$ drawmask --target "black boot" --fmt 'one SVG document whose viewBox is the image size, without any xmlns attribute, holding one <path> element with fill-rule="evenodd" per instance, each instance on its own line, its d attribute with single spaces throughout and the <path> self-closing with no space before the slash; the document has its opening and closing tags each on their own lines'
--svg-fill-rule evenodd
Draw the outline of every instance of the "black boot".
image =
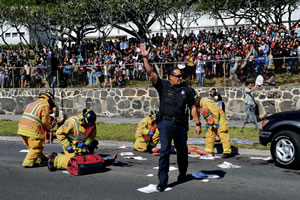
<svg viewBox="0 0 300 200">
<path fill-rule="evenodd" d="M 223 154 L 222 158 L 227 159 L 225 158 L 229 158 L 233 156 L 232 154 Z"/>
<path fill-rule="evenodd" d="M 54 166 L 54 160 L 57 155 L 57 153 L 53 152 L 50 157 L 48 161 L 48 170 L 51 171 L 51 172 L 56 170 L 56 168 Z"/>
<path fill-rule="evenodd" d="M 183 183 L 186 179 L 186 175 L 184 174 L 179 174 L 178 178 L 177 179 L 178 184 L 179 183 Z"/>
<path fill-rule="evenodd" d="M 92 143 L 87 146 L 87 147 L 89 154 L 94 154 L 95 149 L 99 148 L 96 146 L 100 143 L 96 140 L 95 139 Z"/>
<path fill-rule="evenodd" d="M 157 186 L 157 190 L 161 192 L 163 192 L 167 187 L 167 185 L 163 184 L 158 184 Z"/>
</svg>

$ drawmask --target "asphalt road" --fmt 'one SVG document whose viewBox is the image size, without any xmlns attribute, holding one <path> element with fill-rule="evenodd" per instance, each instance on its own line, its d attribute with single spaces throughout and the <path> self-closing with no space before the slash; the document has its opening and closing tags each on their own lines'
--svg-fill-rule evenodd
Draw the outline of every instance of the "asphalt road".
<svg viewBox="0 0 300 200">
<path fill-rule="evenodd" d="M 243 154 L 225 160 L 241 167 L 240 169 L 223 169 L 215 166 L 224 162 L 224 159 L 208 160 L 199 160 L 199 158 L 189 158 L 189 166 L 188 173 L 199 171 L 207 173 L 220 175 L 221 179 L 209 179 L 209 183 L 193 179 L 181 184 L 176 185 L 175 181 L 179 171 L 169 171 L 169 182 L 173 190 L 167 192 L 146 194 L 138 191 L 136 189 L 152 184 L 157 184 L 157 170 L 152 168 L 158 166 L 158 161 L 159 157 L 155 157 L 150 154 L 133 152 L 136 154 L 148 158 L 148 160 L 141 160 L 125 159 L 119 155 L 117 160 L 130 166 L 109 166 L 104 172 L 80 176 L 74 176 L 69 174 L 65 174 L 62 170 L 51 172 L 45 167 L 26 169 L 21 166 L 22 161 L 26 154 L 18 151 L 27 148 L 20 142 L 14 142 L 0 141 L 0 200 L 23 199 L 78 199 L 82 200 L 87 199 L 127 199 L 181 199 L 218 199 L 229 200 L 241 199 L 245 200 L 262 199 L 266 200 L 299 199 L 300 195 L 300 188 L 299 184 L 300 170 L 291 170 L 279 168 L 272 163 L 261 160 L 250 160 L 249 155 Z M 125 151 L 133 151 L 132 146 L 122 150 L 115 146 L 101 146 L 96 153 L 104 155 L 111 155 Z M 61 148 L 59 144 L 46 145 L 44 152 L 61 151 Z M 177 168 L 176 161 L 176 155 L 171 155 L 171 165 Z M 154 174 L 154 177 L 148 177 L 147 174 Z"/>
</svg>

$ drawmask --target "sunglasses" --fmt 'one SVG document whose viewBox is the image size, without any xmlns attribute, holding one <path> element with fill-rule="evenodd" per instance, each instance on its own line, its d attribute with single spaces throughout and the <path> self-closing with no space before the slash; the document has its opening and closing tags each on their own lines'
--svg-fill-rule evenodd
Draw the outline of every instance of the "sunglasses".
<svg viewBox="0 0 300 200">
<path fill-rule="evenodd" d="M 177 74 L 179 75 L 171 75 L 177 78 L 182 78 L 183 77 L 182 74 Z"/>
</svg>

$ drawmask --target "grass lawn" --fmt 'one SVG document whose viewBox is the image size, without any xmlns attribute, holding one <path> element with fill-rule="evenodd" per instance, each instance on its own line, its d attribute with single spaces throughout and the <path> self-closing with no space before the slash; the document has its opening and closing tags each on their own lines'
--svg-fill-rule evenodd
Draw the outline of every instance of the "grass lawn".
<svg viewBox="0 0 300 200">
<path fill-rule="evenodd" d="M 97 139 L 100 140 L 126 141 L 134 142 L 135 138 L 134 137 L 136 128 L 136 124 L 115 124 L 97 123 Z M 249 140 L 258 141 L 258 135 L 255 128 L 244 128 L 244 132 L 241 134 L 241 128 L 237 127 L 230 127 L 229 132 L 231 138 L 245 139 Z M 18 122 L 16 121 L 4 120 L 0 120 L 0 136 L 17 136 L 17 128 Z M 244 144 L 232 143 L 232 145 L 238 148 L 258 149 L 265 150 L 269 150 L 269 146 L 266 147 L 259 144 L 255 145 L 248 145 Z M 188 138 L 205 138 L 205 130 L 203 127 L 201 135 L 197 135 L 193 134 L 195 126 L 190 126 L 190 129 L 188 133 Z"/>
</svg>

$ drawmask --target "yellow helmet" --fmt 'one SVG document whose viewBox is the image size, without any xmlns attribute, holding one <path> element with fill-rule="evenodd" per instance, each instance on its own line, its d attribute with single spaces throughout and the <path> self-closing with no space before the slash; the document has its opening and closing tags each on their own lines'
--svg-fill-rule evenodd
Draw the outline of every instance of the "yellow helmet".
<svg viewBox="0 0 300 200">
<path fill-rule="evenodd" d="M 200 101 L 201 99 L 200 94 L 196 94 L 194 97 L 195 101 L 195 105 L 198 106 L 200 105 Z"/>
<path fill-rule="evenodd" d="M 157 119 L 157 113 L 159 112 L 155 111 L 151 111 L 151 113 L 150 113 L 153 120 L 156 121 Z"/>
<path fill-rule="evenodd" d="M 46 93 L 41 93 L 39 94 L 39 98 L 42 98 L 48 101 L 49 104 L 51 109 L 54 107 L 56 107 L 55 104 L 55 99 L 52 93 L 48 92 L 44 92 Z"/>
<path fill-rule="evenodd" d="M 190 88 L 193 96 L 194 96 L 195 101 L 195 105 L 198 106 L 200 105 L 200 101 L 201 99 L 200 94 L 196 94 L 198 93 L 192 88 Z"/>
</svg>

